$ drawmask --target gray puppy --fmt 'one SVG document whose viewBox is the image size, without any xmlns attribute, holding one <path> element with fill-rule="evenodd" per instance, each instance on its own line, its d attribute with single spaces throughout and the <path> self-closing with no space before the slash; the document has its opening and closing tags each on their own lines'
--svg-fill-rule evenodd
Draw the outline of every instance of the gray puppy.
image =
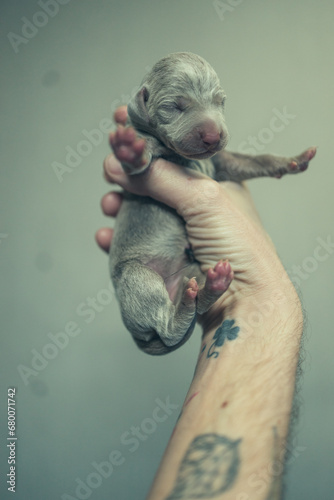
<svg viewBox="0 0 334 500">
<path fill-rule="evenodd" d="M 287 173 L 295 173 L 305 170 L 316 151 L 313 147 L 293 159 L 269 155 L 251 156 L 223 151 L 228 141 L 228 133 L 224 118 L 225 93 L 213 68 L 202 58 L 191 53 L 180 52 L 172 54 L 157 62 L 143 80 L 140 89 L 128 105 L 128 125 L 134 127 L 137 133 L 127 128 L 120 128 L 110 137 L 111 145 L 125 172 L 130 175 L 139 174 L 147 169 L 153 160 L 161 157 L 202 173 L 218 181 L 232 180 L 238 182 L 255 177 L 266 176 L 279 177 Z M 110 270 L 124 323 L 138 345 L 144 352 L 155 355 L 165 354 L 181 346 L 190 336 L 194 328 L 197 314 L 205 313 L 227 289 L 233 277 L 233 272 L 228 262 L 219 261 L 205 276 L 194 258 L 188 241 L 184 222 L 175 211 L 150 198 L 135 196 L 124 192 L 124 199 L 116 221 L 110 255 Z M 144 138 L 146 142 L 145 151 L 139 151 L 136 142 L 138 137 Z"/>
</svg>

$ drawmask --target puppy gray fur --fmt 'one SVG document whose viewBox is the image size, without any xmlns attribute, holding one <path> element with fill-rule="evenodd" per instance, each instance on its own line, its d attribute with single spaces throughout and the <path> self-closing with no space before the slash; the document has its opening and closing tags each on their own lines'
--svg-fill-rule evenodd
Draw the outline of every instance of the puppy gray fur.
<svg viewBox="0 0 334 500">
<path fill-rule="evenodd" d="M 194 328 L 197 314 L 205 313 L 225 291 L 233 278 L 233 272 L 228 263 L 217 263 L 212 274 L 206 277 L 192 256 L 183 220 L 170 208 L 150 198 L 140 197 L 124 193 L 124 199 L 116 221 L 110 255 L 110 270 L 124 323 L 139 347 L 146 353 L 157 355 L 167 353 L 181 346 L 190 336 Z M 305 170 L 316 152 L 313 147 L 293 159 L 269 155 L 250 156 L 223 151 L 229 139 L 224 117 L 225 93 L 213 68 L 202 58 L 191 53 L 180 52 L 172 54 L 159 61 L 145 77 L 138 92 L 128 105 L 128 125 L 135 128 L 138 136 L 146 139 L 144 165 L 135 160 L 125 161 L 121 153 L 122 146 L 127 142 L 120 134 L 111 142 L 115 155 L 121 160 L 123 168 L 129 175 L 139 174 L 147 169 L 153 160 L 161 157 L 200 172 L 218 181 L 231 180 L 238 182 L 248 179 L 263 176 L 279 177 L 287 173 L 295 173 Z"/>
</svg>

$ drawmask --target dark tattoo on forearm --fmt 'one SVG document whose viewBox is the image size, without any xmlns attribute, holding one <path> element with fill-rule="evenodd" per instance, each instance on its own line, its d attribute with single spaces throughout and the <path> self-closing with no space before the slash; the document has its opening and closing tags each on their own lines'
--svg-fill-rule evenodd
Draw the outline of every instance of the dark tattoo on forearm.
<svg viewBox="0 0 334 500">
<path fill-rule="evenodd" d="M 215 358 L 219 356 L 219 352 L 214 349 L 217 347 L 221 347 L 224 343 L 226 339 L 230 341 L 236 339 L 240 330 L 239 326 L 233 326 L 236 320 L 225 320 L 222 324 L 216 331 L 213 338 L 213 342 L 208 350 L 207 354 L 207 358 L 214 356 L 213 357 Z M 206 345 L 202 348 L 202 353 L 206 349 Z"/>
<path fill-rule="evenodd" d="M 201 435 L 195 438 L 191 443 L 181 463 L 175 485 L 173 490 L 166 500 L 193 499 L 212 498 L 230 489 L 233 485 L 237 477 L 240 465 L 239 446 L 241 439 L 234 441 L 224 436 L 212 433 Z"/>
</svg>

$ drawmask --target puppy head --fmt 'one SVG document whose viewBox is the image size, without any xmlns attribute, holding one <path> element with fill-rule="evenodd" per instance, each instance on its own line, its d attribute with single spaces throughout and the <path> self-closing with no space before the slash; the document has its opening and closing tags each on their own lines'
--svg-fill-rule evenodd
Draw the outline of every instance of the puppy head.
<svg viewBox="0 0 334 500">
<path fill-rule="evenodd" d="M 134 125 L 156 136 L 169 148 L 181 156 L 192 159 L 208 158 L 226 146 L 228 139 L 228 133 L 223 114 L 226 97 L 215 71 L 203 58 L 191 53 L 180 52 L 172 54 L 158 61 L 144 79 L 139 91 L 129 104 L 128 113 Z"/>
</svg>

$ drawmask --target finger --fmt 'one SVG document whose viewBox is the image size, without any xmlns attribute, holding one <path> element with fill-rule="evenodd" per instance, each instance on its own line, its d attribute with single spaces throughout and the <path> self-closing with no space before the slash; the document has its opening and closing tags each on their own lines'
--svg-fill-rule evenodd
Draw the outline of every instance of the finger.
<svg viewBox="0 0 334 500">
<path fill-rule="evenodd" d="M 101 206 L 102 210 L 105 215 L 115 217 L 120 209 L 123 198 L 122 194 L 117 192 L 111 192 L 109 193 L 108 193 L 104 196 L 103 197 L 101 201 Z"/>
<path fill-rule="evenodd" d="M 127 106 L 122 106 L 118 108 L 117 108 L 114 114 L 114 119 L 116 123 L 125 125 L 127 118 Z"/>
<path fill-rule="evenodd" d="M 102 228 L 97 231 L 95 235 L 95 239 L 100 248 L 107 253 L 109 252 L 112 240 L 113 232 L 114 231 L 110 228 Z"/>
<path fill-rule="evenodd" d="M 183 217 L 186 222 L 196 213 L 197 215 L 201 213 L 214 215 L 217 210 L 224 216 L 231 216 L 236 210 L 247 215 L 248 220 L 253 220 L 260 228 L 262 225 L 248 189 L 245 185 L 232 182 L 224 182 L 220 184 L 198 172 L 172 163 L 160 158 L 151 164 L 149 168 L 141 174 L 131 175 L 125 174 L 119 161 L 112 154 L 105 159 L 104 165 L 105 175 L 107 180 L 118 184 L 131 193 L 140 195 L 149 196 L 175 209 Z"/>
<path fill-rule="evenodd" d="M 118 183 L 116 182 L 118 181 L 114 180 L 116 172 L 120 174 L 123 173 L 125 177 L 125 174 L 122 168 L 121 164 L 113 154 L 109 154 L 105 159 L 103 165 L 103 171 L 104 177 L 107 182 L 114 183 Z"/>
</svg>

